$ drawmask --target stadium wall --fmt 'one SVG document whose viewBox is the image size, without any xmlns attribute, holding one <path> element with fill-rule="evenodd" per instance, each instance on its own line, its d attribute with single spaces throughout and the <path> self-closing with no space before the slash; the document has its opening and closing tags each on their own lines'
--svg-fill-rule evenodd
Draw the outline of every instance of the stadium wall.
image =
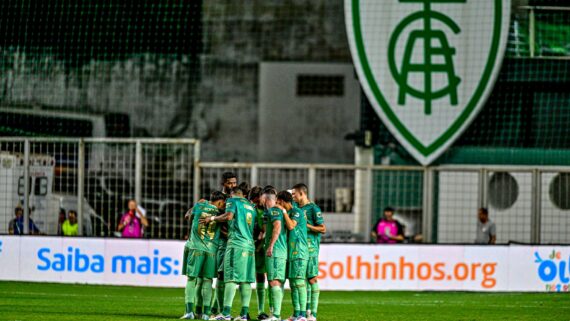
<svg viewBox="0 0 570 321">
<path fill-rule="evenodd" d="M 387 246 L 326 244 L 321 247 L 320 262 L 320 282 L 322 290 L 374 290 L 378 291 L 397 290 L 476 291 L 492 292 L 513 291 L 536 292 L 568 292 L 570 284 L 570 246 L 531 246 L 521 245 L 499 246 L 433 246 L 391 245 Z M 185 281 L 180 273 L 184 241 L 167 241 L 34 237 L 0 236 L 0 280 L 145 286 L 172 287 L 184 287 Z"/>
</svg>

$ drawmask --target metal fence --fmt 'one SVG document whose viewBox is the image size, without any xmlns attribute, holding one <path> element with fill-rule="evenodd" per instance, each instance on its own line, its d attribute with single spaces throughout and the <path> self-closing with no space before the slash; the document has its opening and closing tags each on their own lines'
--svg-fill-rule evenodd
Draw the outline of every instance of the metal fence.
<svg viewBox="0 0 570 321">
<path fill-rule="evenodd" d="M 17 206 L 24 209 L 24 219 L 31 218 L 41 234 L 56 235 L 61 232 L 61 225 L 70 209 L 79 212 L 79 233 L 89 236 L 117 236 L 117 224 L 130 199 L 136 199 L 146 211 L 150 223 L 144 234 L 149 238 L 185 239 L 190 225 L 182 218 L 194 202 L 221 188 L 221 175 L 227 171 L 236 172 L 239 181 L 247 181 L 252 186 L 272 185 L 282 190 L 301 182 L 308 184 L 310 198 L 323 209 L 328 231 L 324 237 L 324 242 L 369 242 L 372 226 L 381 217 L 383 207 L 395 206 L 397 219 L 404 225 L 407 242 L 446 243 L 471 243 L 475 240 L 478 207 L 488 207 L 491 219 L 497 224 L 497 243 L 518 242 L 544 244 L 570 244 L 570 167 L 494 166 L 446 166 L 428 167 L 406 166 L 382 166 L 361 162 L 357 165 L 199 162 L 200 145 L 198 141 L 190 139 L 78 139 L 0 138 L 0 234 L 7 234 Z M 34 229 L 24 222 L 24 233 L 35 233 Z"/>
<path fill-rule="evenodd" d="M 513 242 L 543 244 L 570 244 L 570 167 L 493 166 L 441 166 L 433 169 L 434 183 L 432 234 L 435 243 L 470 243 L 475 237 L 476 220 L 475 214 L 478 207 L 488 207 L 491 218 L 497 225 L 497 243 Z"/>
<path fill-rule="evenodd" d="M 360 203 L 355 200 L 354 189 L 356 185 L 356 172 L 368 170 L 358 168 L 353 165 L 262 163 L 231 163 L 205 162 L 200 164 L 201 190 L 205 195 L 213 190 L 220 189 L 222 173 L 229 171 L 236 173 L 239 181 L 246 181 L 252 186 L 261 186 L 272 185 L 279 190 L 288 189 L 298 183 L 306 183 L 309 189 L 309 198 L 317 204 L 327 216 L 327 227 L 332 232 L 325 235 L 325 241 L 346 241 L 361 242 L 365 240 L 366 236 L 360 227 L 363 211 L 356 208 Z"/>
<path fill-rule="evenodd" d="M 113 236 L 122 213 L 126 211 L 129 199 L 135 199 L 145 211 L 150 223 L 144 234 L 151 238 L 183 238 L 186 231 L 182 215 L 197 198 L 194 176 L 195 168 L 199 155 L 199 141 L 191 139 L 106 139 L 0 138 L 0 233 L 8 233 L 11 220 L 15 218 L 15 207 L 22 207 L 24 211 L 24 233 L 34 232 L 34 225 L 29 232 L 30 225 L 26 222 L 30 216 L 41 234 L 56 235 L 61 233 L 61 225 L 69 211 L 76 211 L 79 217 L 78 226 L 80 234 L 92 236 Z"/>
</svg>

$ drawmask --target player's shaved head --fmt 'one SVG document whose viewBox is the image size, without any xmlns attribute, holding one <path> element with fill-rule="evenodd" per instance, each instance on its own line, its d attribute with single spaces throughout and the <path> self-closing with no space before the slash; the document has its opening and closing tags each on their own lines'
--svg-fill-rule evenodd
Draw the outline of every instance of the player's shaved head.
<svg viewBox="0 0 570 321">
<path fill-rule="evenodd" d="M 275 187 L 268 185 L 269 186 L 265 186 L 263 190 L 263 194 L 274 195 L 274 196 L 277 195 L 277 191 Z"/>
<path fill-rule="evenodd" d="M 240 186 L 236 186 L 230 190 L 230 195 L 232 196 L 236 196 L 243 197 L 247 195 L 244 191 L 244 189 Z"/>
</svg>

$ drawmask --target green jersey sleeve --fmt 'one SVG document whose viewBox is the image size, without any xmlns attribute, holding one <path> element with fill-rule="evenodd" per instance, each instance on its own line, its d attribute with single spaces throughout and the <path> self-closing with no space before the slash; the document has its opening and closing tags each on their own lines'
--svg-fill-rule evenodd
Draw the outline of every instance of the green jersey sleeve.
<svg viewBox="0 0 570 321">
<path fill-rule="evenodd" d="M 315 204 L 313 206 L 313 220 L 315 225 L 320 225 L 324 224 L 324 218 L 323 220 L 322 212 L 319 206 Z"/>
<path fill-rule="evenodd" d="M 289 214 L 290 214 L 290 218 L 298 223 L 301 221 L 304 221 L 302 215 L 304 215 L 301 210 L 295 207 L 294 207 Z"/>
<path fill-rule="evenodd" d="M 271 222 L 278 221 L 282 221 L 283 219 L 283 213 L 281 209 L 277 208 L 274 207 L 269 210 L 269 214 L 270 220 Z"/>
<path fill-rule="evenodd" d="M 226 213 L 230 212 L 236 214 L 237 212 L 237 205 L 234 199 L 230 198 L 226 200 Z"/>
<path fill-rule="evenodd" d="M 191 215 L 196 216 L 196 215 L 201 213 L 202 211 L 203 204 L 201 203 L 195 203 L 193 207 L 191 213 Z"/>
</svg>

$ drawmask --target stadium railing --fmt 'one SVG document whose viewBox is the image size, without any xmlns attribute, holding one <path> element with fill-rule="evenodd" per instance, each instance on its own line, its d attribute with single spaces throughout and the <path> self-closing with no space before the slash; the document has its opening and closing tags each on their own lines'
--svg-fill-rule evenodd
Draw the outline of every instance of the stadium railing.
<svg viewBox="0 0 570 321">
<path fill-rule="evenodd" d="M 301 181 L 309 186 L 309 197 L 319 205 L 324 213 L 328 231 L 322 239 L 326 242 L 354 243 L 369 242 L 372 227 L 387 206 L 396 207 L 396 217 L 405 227 L 406 242 L 461 244 L 472 243 L 475 238 L 478 207 L 488 207 L 491 219 L 497 224 L 497 243 L 570 244 L 570 167 L 537 166 L 445 165 L 431 167 L 380 165 L 363 162 L 356 164 L 244 163 L 200 162 L 200 141 L 193 139 L 121 139 L 31 138 L 2 137 L 0 141 L 0 234 L 7 234 L 9 222 L 14 218 L 14 207 L 24 207 L 26 220 L 31 217 L 43 234 L 58 235 L 59 212 L 78 211 L 80 234 L 87 236 L 116 236 L 116 226 L 130 199 L 136 199 L 146 211 L 150 226 L 145 231 L 145 238 L 185 239 L 190 225 L 182 218 L 193 203 L 221 187 L 221 175 L 227 171 L 235 171 L 240 181 L 246 181 L 252 186 L 272 185 L 279 189 L 286 189 Z"/>
</svg>

